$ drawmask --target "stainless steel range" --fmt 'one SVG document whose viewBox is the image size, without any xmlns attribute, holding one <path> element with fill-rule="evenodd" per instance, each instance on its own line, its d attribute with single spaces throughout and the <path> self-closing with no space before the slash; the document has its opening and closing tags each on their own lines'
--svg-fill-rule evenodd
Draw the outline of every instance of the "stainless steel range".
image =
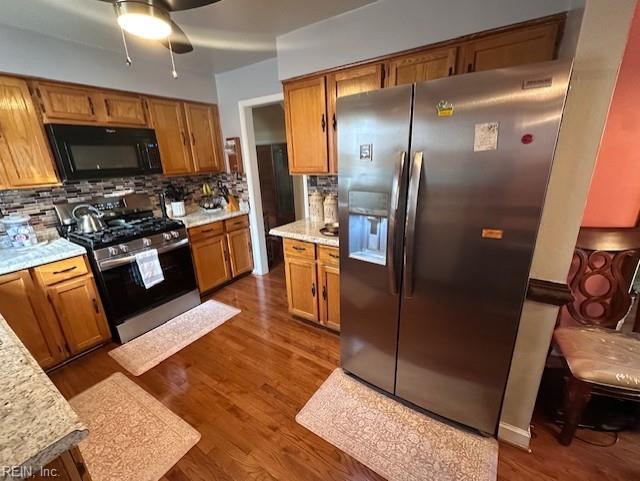
<svg viewBox="0 0 640 481">
<path fill-rule="evenodd" d="M 55 209 L 61 224 L 60 233 L 69 240 L 86 248 L 114 339 L 124 343 L 160 325 L 178 315 L 200 304 L 200 297 L 197 289 L 186 229 L 181 222 L 167 218 L 155 217 L 149 197 L 145 195 L 133 194 L 117 198 L 96 198 L 89 202 L 56 204 Z M 156 249 L 164 280 L 146 289 L 137 262 L 137 254 Z M 85 215 L 97 216 L 101 222 L 95 224 L 92 230 L 82 230 L 88 223 L 82 222 Z"/>
</svg>

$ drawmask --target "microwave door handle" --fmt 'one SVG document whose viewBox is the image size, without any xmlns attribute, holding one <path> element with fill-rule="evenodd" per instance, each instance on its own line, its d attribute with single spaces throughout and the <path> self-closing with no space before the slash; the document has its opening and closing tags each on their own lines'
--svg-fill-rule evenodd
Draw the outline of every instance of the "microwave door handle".
<svg viewBox="0 0 640 481">
<path fill-rule="evenodd" d="M 405 230 L 405 240 L 403 289 L 405 298 L 411 298 L 413 294 L 414 282 L 414 273 L 415 233 L 415 228 L 417 213 L 417 206 L 423 163 L 423 151 L 415 152 L 413 163 L 411 168 L 408 195 L 408 201 Z"/>
<path fill-rule="evenodd" d="M 390 211 L 389 222 L 389 230 L 386 255 L 387 257 L 387 270 L 389 289 L 390 293 L 394 295 L 398 293 L 398 281 L 396 260 L 397 220 L 400 191 L 400 185 L 404 176 L 404 168 L 406 156 L 406 151 L 402 151 L 394 174 L 392 186 Z"/>
</svg>

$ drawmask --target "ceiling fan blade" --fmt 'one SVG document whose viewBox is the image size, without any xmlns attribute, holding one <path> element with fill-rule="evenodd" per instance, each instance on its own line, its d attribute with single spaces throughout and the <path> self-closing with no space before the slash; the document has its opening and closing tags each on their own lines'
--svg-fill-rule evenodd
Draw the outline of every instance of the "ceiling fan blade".
<svg viewBox="0 0 640 481">
<path fill-rule="evenodd" d="M 162 0 L 168 7 L 169 11 L 178 11 L 187 10 L 204 6 L 216 3 L 221 0 Z"/>
<path fill-rule="evenodd" d="M 193 46 L 184 32 L 172 19 L 171 23 L 172 27 L 172 32 L 168 39 L 162 41 L 163 46 L 168 49 L 172 50 L 176 54 L 181 54 L 188 53 L 194 50 Z"/>
</svg>

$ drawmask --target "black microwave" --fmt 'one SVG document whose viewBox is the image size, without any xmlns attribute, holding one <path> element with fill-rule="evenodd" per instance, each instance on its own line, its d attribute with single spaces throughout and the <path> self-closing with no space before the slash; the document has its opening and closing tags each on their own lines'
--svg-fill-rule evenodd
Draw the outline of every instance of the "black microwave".
<svg viewBox="0 0 640 481">
<path fill-rule="evenodd" d="M 47 124 L 46 129 L 62 181 L 108 178 L 150 174 L 162 172 L 159 150 L 154 129 L 58 124 Z"/>
</svg>

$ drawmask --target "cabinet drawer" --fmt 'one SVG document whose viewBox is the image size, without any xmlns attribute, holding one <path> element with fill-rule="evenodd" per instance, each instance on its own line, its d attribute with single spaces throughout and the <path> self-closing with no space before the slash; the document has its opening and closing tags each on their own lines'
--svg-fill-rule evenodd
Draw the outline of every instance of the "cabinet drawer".
<svg viewBox="0 0 640 481">
<path fill-rule="evenodd" d="M 204 239 L 215 236 L 220 235 L 224 233 L 224 229 L 223 222 L 216 222 L 214 223 L 206 224 L 201 226 L 195 227 L 189 229 L 189 236 L 192 242 L 196 241 L 200 239 Z"/>
<path fill-rule="evenodd" d="M 285 256 L 303 257 L 304 258 L 315 260 L 315 244 L 291 239 L 284 239 L 284 246 Z"/>
<path fill-rule="evenodd" d="M 249 225 L 248 215 L 243 215 L 235 218 L 229 219 L 224 221 L 226 231 L 229 232 L 250 226 Z"/>
<path fill-rule="evenodd" d="M 318 251 L 318 259 L 323 263 L 328 265 L 339 266 L 339 249 L 337 248 L 325 246 L 319 246 Z"/>
<path fill-rule="evenodd" d="M 83 256 L 79 256 L 73 258 L 51 263 L 37 267 L 34 269 L 42 285 L 48 286 L 63 281 L 84 275 L 88 273 L 87 265 Z"/>
</svg>

